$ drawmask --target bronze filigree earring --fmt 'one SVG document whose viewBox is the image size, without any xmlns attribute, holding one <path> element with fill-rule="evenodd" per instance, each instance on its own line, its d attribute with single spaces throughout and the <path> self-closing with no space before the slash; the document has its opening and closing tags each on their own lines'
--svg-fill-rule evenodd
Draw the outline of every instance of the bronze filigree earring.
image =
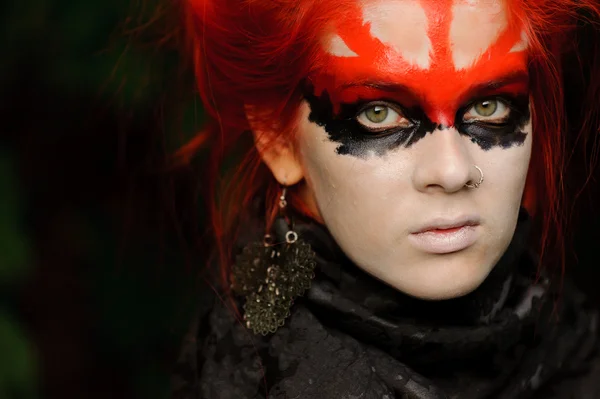
<svg viewBox="0 0 600 399">
<path fill-rule="evenodd" d="M 251 329 L 257 334 L 267 335 L 274 332 L 284 324 L 285 320 L 290 314 L 290 309 L 295 298 L 302 295 L 310 286 L 316 264 L 315 254 L 308 243 L 299 238 L 285 214 L 285 210 L 287 206 L 286 195 L 287 188 L 283 187 L 279 202 L 279 215 L 274 224 L 274 235 L 266 234 L 262 242 L 253 242 L 246 246 L 237 257 L 233 272 L 233 281 L 232 288 L 236 293 L 245 297 L 244 312 L 244 318 L 247 328 Z"/>
</svg>

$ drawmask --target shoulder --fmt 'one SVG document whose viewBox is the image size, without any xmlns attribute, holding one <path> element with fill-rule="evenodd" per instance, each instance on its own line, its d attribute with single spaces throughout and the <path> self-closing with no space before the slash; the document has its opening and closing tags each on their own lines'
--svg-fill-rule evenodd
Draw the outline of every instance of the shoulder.
<svg viewBox="0 0 600 399">
<path fill-rule="evenodd" d="M 562 322 L 555 326 L 556 331 L 563 325 L 570 326 L 570 333 L 559 339 L 553 349 L 558 352 L 571 348 L 563 361 L 556 366 L 559 370 L 553 378 L 540 390 L 535 398 L 554 399 L 593 399 L 600 398 L 600 362 L 599 311 L 587 301 L 585 296 L 569 281 L 565 285 L 565 293 L 564 300 L 569 299 L 567 309 L 563 314 Z"/>
<path fill-rule="evenodd" d="M 260 340 L 254 338 L 242 325 L 233 307 L 227 298 L 213 293 L 210 298 L 205 298 L 202 308 L 198 312 L 183 340 L 178 360 L 171 378 L 171 399 L 259 399 L 258 386 L 261 381 L 262 372 L 258 349 L 261 347 Z"/>
<path fill-rule="evenodd" d="M 379 360 L 386 358 L 383 354 L 365 346 L 353 338 L 339 331 L 326 328 L 313 313 L 303 306 L 297 306 L 285 327 L 276 332 L 270 340 L 270 357 L 277 359 L 278 366 L 276 370 L 277 377 L 270 381 L 269 397 L 280 398 L 295 397 L 307 399 L 333 399 L 359 397 L 367 399 L 394 397 L 388 386 L 378 375 L 376 369 L 380 368 Z"/>
<path fill-rule="evenodd" d="M 577 370 L 572 371 L 559 377 L 555 383 L 550 383 L 546 388 L 539 391 L 535 397 L 541 399 L 595 399 L 600 398 L 600 356 L 597 352 L 594 357 L 583 367 Z"/>
<path fill-rule="evenodd" d="M 317 399 L 348 397 L 380 398 L 392 394 L 386 384 L 376 376 L 375 369 L 381 366 L 377 360 L 382 355 L 373 353 L 351 337 L 328 329 L 304 306 L 297 304 L 286 324 L 275 333 L 265 337 L 253 335 L 236 317 L 235 313 L 222 302 L 217 302 L 207 314 L 194 325 L 187 337 L 173 381 L 173 399 L 250 399 L 299 397 L 307 399 Z"/>
</svg>

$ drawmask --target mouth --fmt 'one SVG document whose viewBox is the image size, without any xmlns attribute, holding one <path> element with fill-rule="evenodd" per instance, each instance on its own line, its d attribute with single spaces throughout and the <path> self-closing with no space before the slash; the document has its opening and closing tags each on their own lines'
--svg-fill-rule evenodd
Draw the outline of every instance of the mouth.
<svg viewBox="0 0 600 399">
<path fill-rule="evenodd" d="M 479 236 L 479 220 L 475 217 L 469 217 L 467 218 L 455 219 L 454 221 L 442 220 L 436 220 L 418 229 L 409 235 L 409 239 L 412 244 L 419 249 L 425 252 L 435 254 L 446 254 L 461 251 L 473 245 L 477 240 Z"/>
</svg>

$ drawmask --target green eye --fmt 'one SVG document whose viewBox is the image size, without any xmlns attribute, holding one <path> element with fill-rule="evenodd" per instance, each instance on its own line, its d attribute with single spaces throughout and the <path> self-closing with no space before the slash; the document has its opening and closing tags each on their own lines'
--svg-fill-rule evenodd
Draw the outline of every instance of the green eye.
<svg viewBox="0 0 600 399">
<path fill-rule="evenodd" d="M 498 106 L 498 101 L 496 100 L 485 100 L 487 101 L 482 101 L 475 104 L 474 107 L 475 112 L 479 115 L 484 117 L 488 117 L 493 115 L 499 107 Z"/>
<path fill-rule="evenodd" d="M 409 128 L 413 123 L 408 119 L 395 107 L 381 103 L 379 104 L 374 104 L 364 109 L 356 118 L 356 120 L 369 131 L 376 133 L 395 128 Z"/>
<path fill-rule="evenodd" d="M 377 105 L 372 107 L 365 110 L 365 116 L 370 122 L 375 123 L 380 123 L 384 122 L 387 118 L 389 114 L 389 107 Z"/>
<path fill-rule="evenodd" d="M 500 123 L 506 120 L 511 115 L 511 109 L 506 103 L 498 99 L 486 99 L 472 104 L 462 118 L 466 121 L 479 121 L 493 123 Z"/>
</svg>

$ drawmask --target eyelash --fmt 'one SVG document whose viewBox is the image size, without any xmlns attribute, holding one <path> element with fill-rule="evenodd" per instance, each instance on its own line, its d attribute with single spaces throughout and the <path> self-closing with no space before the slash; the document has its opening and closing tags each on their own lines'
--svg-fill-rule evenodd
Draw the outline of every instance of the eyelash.
<svg viewBox="0 0 600 399">
<path fill-rule="evenodd" d="M 393 102 L 385 101 L 373 101 L 359 104 L 358 109 L 354 118 L 361 126 L 370 132 L 375 133 L 379 133 L 384 134 L 390 131 L 397 130 L 400 126 L 393 126 L 385 128 L 374 129 L 370 128 L 357 120 L 365 112 L 378 106 L 384 107 L 389 109 L 396 113 L 401 117 L 407 120 L 410 126 L 400 127 L 403 129 L 409 128 L 413 126 L 415 122 L 408 116 L 406 111 L 399 105 Z"/>
<path fill-rule="evenodd" d="M 514 107 L 512 99 L 507 96 L 492 96 L 475 99 L 466 105 L 460 108 L 457 114 L 462 120 L 458 123 L 483 124 L 491 126 L 501 126 L 507 121 L 514 112 L 519 112 Z M 361 127 L 369 132 L 382 135 L 400 129 L 397 126 L 379 129 L 372 129 L 366 126 L 362 123 L 358 121 L 359 116 L 364 112 L 378 106 L 387 107 L 397 113 L 402 117 L 407 119 L 410 123 L 410 126 L 400 128 L 405 129 L 413 127 L 416 122 L 402 106 L 392 101 L 380 100 L 381 101 L 358 102 L 353 105 L 357 110 L 353 118 Z M 488 101 L 497 101 L 506 107 L 508 111 L 506 117 L 499 121 L 481 119 L 465 120 L 464 118 L 468 111 L 475 107 L 476 105 Z"/>
<path fill-rule="evenodd" d="M 520 112 L 514 107 L 514 103 L 512 99 L 506 96 L 493 96 L 491 97 L 485 97 L 477 99 L 472 101 L 467 105 L 460 109 L 457 115 L 460 115 L 461 119 L 460 123 L 475 123 L 484 124 L 492 126 L 500 126 L 504 124 L 515 112 Z M 503 118 L 497 121 L 493 120 L 485 120 L 483 115 L 481 119 L 472 118 L 474 120 L 465 120 L 465 115 L 473 108 L 478 104 L 485 103 L 483 102 L 495 101 L 503 105 L 507 110 L 507 115 Z"/>
</svg>

